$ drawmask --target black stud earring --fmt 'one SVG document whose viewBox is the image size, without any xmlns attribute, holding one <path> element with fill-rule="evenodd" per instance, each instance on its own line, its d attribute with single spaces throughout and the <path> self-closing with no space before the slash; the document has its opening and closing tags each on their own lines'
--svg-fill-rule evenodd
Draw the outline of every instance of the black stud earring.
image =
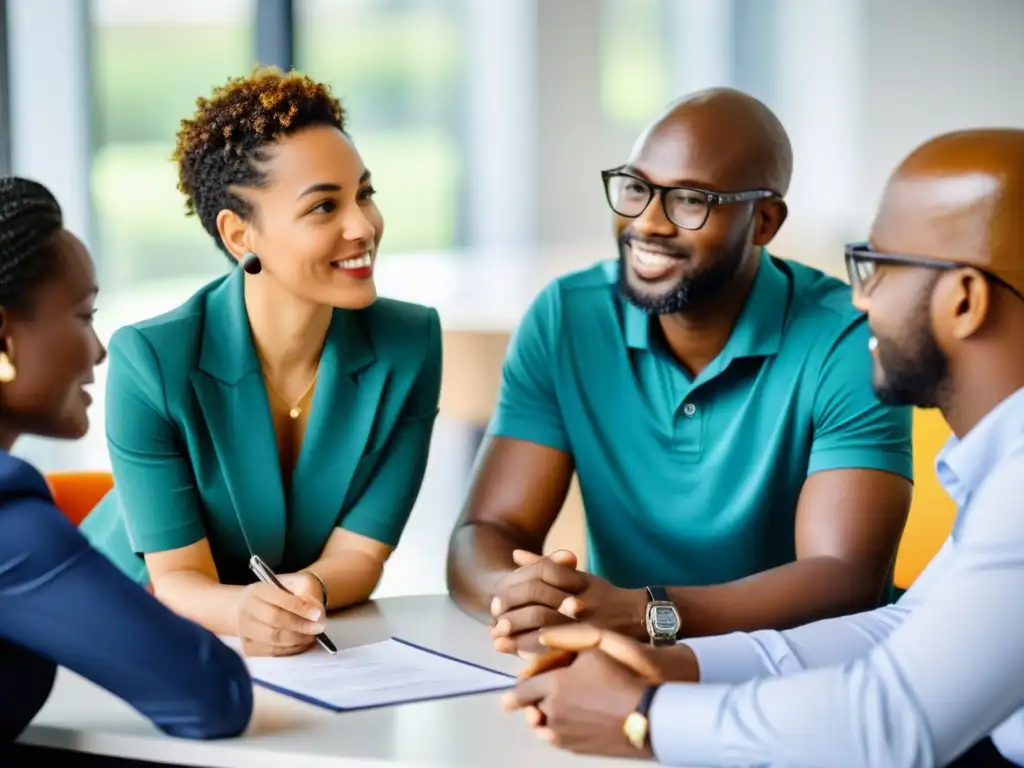
<svg viewBox="0 0 1024 768">
<path fill-rule="evenodd" d="M 245 272 L 251 275 L 255 275 L 260 273 L 262 268 L 261 262 L 258 256 L 251 252 L 246 252 L 242 261 L 242 267 Z"/>
</svg>

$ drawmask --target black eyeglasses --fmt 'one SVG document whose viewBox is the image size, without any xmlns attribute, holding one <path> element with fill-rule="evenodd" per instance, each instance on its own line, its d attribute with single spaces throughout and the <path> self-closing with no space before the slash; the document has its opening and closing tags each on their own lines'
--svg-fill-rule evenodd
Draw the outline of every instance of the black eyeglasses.
<svg viewBox="0 0 1024 768">
<path fill-rule="evenodd" d="M 670 222 L 680 228 L 688 230 L 699 230 L 706 222 L 713 206 L 718 205 L 759 200 L 777 197 L 776 193 L 768 190 L 753 190 L 730 193 L 722 193 L 690 187 L 657 185 L 628 173 L 622 167 L 601 172 L 607 200 L 615 214 L 630 218 L 637 218 L 645 211 L 656 194 L 660 195 L 663 211 Z"/>
<path fill-rule="evenodd" d="M 990 280 L 1005 287 L 1019 297 L 1024 299 L 1019 291 L 994 274 L 976 266 L 962 262 L 948 261 L 926 257 L 881 252 L 873 250 L 867 242 L 846 244 L 845 257 L 847 270 L 851 286 L 855 292 L 865 297 L 869 296 L 878 282 L 877 266 L 882 265 L 910 266 L 944 270 L 967 268 L 974 269 Z"/>
</svg>

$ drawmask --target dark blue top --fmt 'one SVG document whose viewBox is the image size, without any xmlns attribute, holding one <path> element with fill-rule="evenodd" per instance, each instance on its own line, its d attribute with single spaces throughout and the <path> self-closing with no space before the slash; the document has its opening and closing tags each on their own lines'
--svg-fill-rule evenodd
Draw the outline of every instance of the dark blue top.
<svg viewBox="0 0 1024 768">
<path fill-rule="evenodd" d="M 14 740 L 42 707 L 50 692 L 58 665 L 72 670 L 122 698 L 169 735 L 197 739 L 228 737 L 242 733 L 252 713 L 252 682 L 242 659 L 207 630 L 171 612 L 91 547 L 55 505 L 43 478 L 33 467 L 0 450 L 0 679 L 3 683 L 0 699 L 0 745 Z"/>
</svg>

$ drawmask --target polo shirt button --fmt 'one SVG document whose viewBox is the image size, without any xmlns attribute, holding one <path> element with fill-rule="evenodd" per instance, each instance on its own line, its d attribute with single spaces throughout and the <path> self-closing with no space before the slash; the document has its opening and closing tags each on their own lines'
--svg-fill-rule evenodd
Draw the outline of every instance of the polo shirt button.
<svg viewBox="0 0 1024 768">
<path fill-rule="evenodd" d="M 691 403 L 686 403 L 683 408 L 683 412 L 686 417 L 691 417 L 695 414 L 697 409 L 695 405 Z"/>
</svg>

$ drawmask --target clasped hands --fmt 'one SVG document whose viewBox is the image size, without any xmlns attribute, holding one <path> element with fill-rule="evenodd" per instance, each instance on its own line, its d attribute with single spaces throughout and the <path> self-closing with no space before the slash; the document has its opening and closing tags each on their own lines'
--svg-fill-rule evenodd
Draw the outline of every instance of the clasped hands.
<svg viewBox="0 0 1024 768">
<path fill-rule="evenodd" d="M 569 622 L 582 620 L 633 637 L 645 635 L 644 622 L 647 600 L 646 591 L 621 589 L 596 576 L 577 570 L 577 558 L 571 551 L 559 550 L 545 557 L 522 550 L 515 550 L 513 559 L 518 568 L 503 578 L 498 584 L 491 604 L 492 624 L 490 632 L 495 649 L 501 652 L 526 656 L 543 650 L 538 641 L 541 629 Z"/>
<path fill-rule="evenodd" d="M 654 648 L 616 633 L 587 624 L 575 624 L 544 629 L 537 642 L 549 652 L 535 657 L 519 676 L 520 682 L 503 696 L 502 705 L 506 711 L 521 710 L 538 737 L 558 747 L 582 754 L 596 754 L 621 757 L 653 757 L 650 747 L 638 752 L 626 739 L 622 729 L 626 719 L 635 709 L 646 686 L 666 682 L 697 682 L 699 673 L 696 657 L 688 646 L 682 644 L 664 648 Z"/>
<path fill-rule="evenodd" d="M 322 603 L 322 591 L 319 581 L 309 573 L 299 572 L 277 576 L 287 591 L 270 584 L 256 582 L 245 587 L 238 607 L 237 632 L 245 656 L 287 656 L 305 652 L 315 643 L 315 636 L 325 630 L 325 607 Z"/>
<path fill-rule="evenodd" d="M 499 583 L 492 604 L 491 640 L 497 650 L 531 658 L 531 662 L 520 674 L 520 682 L 502 698 L 506 710 L 522 709 L 539 738 L 574 752 L 629 757 L 651 756 L 650 749 L 639 752 L 627 742 L 622 729 L 626 719 L 635 709 L 646 686 L 667 681 L 694 682 L 699 678 L 696 659 L 690 648 L 684 645 L 655 649 L 645 642 L 647 635 L 644 620 L 648 598 L 645 590 L 618 589 L 599 577 L 579 571 L 575 554 L 560 549 L 546 558 L 517 549 L 512 556 L 518 568 Z"/>
</svg>

